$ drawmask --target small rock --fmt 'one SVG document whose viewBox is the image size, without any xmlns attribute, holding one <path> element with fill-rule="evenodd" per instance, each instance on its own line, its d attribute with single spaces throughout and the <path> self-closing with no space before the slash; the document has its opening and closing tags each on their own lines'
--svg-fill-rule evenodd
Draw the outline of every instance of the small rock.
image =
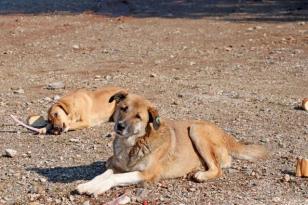
<svg viewBox="0 0 308 205">
<path fill-rule="evenodd" d="M 290 175 L 286 174 L 284 176 L 284 181 L 289 182 L 291 180 Z"/>
<path fill-rule="evenodd" d="M 80 140 L 76 138 L 72 138 L 68 141 L 78 143 Z"/>
<path fill-rule="evenodd" d="M 80 46 L 76 44 L 75 43 L 72 47 L 74 48 L 72 49 L 80 49 Z"/>
<path fill-rule="evenodd" d="M 192 61 L 190 62 L 190 66 L 196 65 L 196 62 Z"/>
<path fill-rule="evenodd" d="M 157 75 L 155 73 L 153 73 L 149 75 L 151 76 L 149 77 L 155 78 Z"/>
<path fill-rule="evenodd" d="M 41 180 L 39 181 L 43 183 L 47 182 L 47 179 L 43 178 L 38 179 Z"/>
<path fill-rule="evenodd" d="M 118 204 L 122 205 L 130 203 L 131 201 L 130 197 L 126 196 L 123 196 L 122 198 L 121 196 L 118 202 Z"/>
<path fill-rule="evenodd" d="M 53 98 L 54 101 L 56 101 L 60 99 L 60 96 L 59 95 L 55 95 Z"/>
<path fill-rule="evenodd" d="M 86 201 L 82 204 L 85 205 L 90 205 L 90 202 L 88 201 Z"/>
<path fill-rule="evenodd" d="M 99 75 L 95 75 L 94 79 L 95 78 L 96 79 L 100 79 L 102 77 Z"/>
<path fill-rule="evenodd" d="M 111 80 L 112 77 L 110 75 L 106 75 L 105 78 L 107 80 Z"/>
<path fill-rule="evenodd" d="M 14 157 L 17 155 L 17 151 L 13 149 L 6 149 L 5 152 L 4 156 L 13 158 Z"/>
<path fill-rule="evenodd" d="M 29 116 L 27 120 L 27 124 L 33 127 L 38 128 L 44 127 L 47 126 L 47 122 L 44 118 L 43 116 L 35 115 L 31 115 L 33 116 Z"/>
<path fill-rule="evenodd" d="M 303 21 L 304 22 L 298 22 L 298 25 L 303 25 L 307 24 Z"/>
<path fill-rule="evenodd" d="M 14 95 L 15 94 L 24 94 L 25 93 L 23 89 L 21 88 L 17 88 L 19 89 L 13 90 Z"/>
<path fill-rule="evenodd" d="M 65 87 L 65 86 L 64 82 L 60 81 L 56 82 L 55 82 L 48 84 L 47 89 L 53 90 L 56 89 L 64 89 Z"/>
</svg>

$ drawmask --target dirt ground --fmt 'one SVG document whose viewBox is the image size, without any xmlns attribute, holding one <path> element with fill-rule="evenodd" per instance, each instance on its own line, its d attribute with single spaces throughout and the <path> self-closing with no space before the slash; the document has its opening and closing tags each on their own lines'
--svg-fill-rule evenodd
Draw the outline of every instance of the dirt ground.
<svg viewBox="0 0 308 205">
<path fill-rule="evenodd" d="M 140 1 L 39 1 L 46 4 L 33 1 L 3 0 L 0 4 L 0 151 L 10 148 L 17 151 L 15 158 L 0 157 L 0 204 L 102 204 L 126 193 L 135 204 L 175 204 L 308 204 L 308 179 L 294 177 L 295 163 L 298 156 L 308 157 L 308 113 L 299 108 L 301 100 L 308 95 L 308 10 L 306 1 Z M 8 115 L 14 114 L 25 120 L 29 114 L 41 114 L 45 116 L 56 95 L 62 96 L 71 90 L 78 88 L 94 89 L 107 85 L 113 85 L 125 87 L 153 101 L 159 109 L 162 117 L 176 119 L 202 119 L 214 122 L 240 140 L 266 145 L 271 153 L 267 160 L 253 163 L 235 159 L 231 168 L 226 170 L 221 178 L 203 183 L 196 183 L 186 178 L 163 180 L 158 183 L 114 188 L 98 197 L 80 196 L 73 192 L 76 185 L 101 173 L 104 169 L 104 162 L 112 153 L 111 144 L 113 139 L 107 135 L 112 132 L 113 123 L 107 123 L 99 127 L 66 133 L 59 136 L 39 136 L 15 125 Z M 59 81 L 65 82 L 65 89 L 48 90 L 47 84 Z"/>
</svg>

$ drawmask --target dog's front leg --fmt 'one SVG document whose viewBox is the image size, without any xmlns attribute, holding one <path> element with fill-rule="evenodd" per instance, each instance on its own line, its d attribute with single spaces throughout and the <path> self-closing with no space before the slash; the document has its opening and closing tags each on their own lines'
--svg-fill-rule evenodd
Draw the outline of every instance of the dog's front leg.
<svg viewBox="0 0 308 205">
<path fill-rule="evenodd" d="M 81 194 L 83 194 L 83 193 L 92 195 L 96 196 L 116 186 L 125 186 L 133 184 L 136 184 L 144 180 L 142 174 L 138 171 L 133 171 L 135 172 L 131 172 L 116 174 L 110 174 L 110 175 L 106 177 L 102 177 L 105 173 L 96 177 L 87 183 L 81 184 L 77 187 L 77 191 Z"/>
<path fill-rule="evenodd" d="M 65 131 L 72 130 L 76 130 L 90 127 L 90 123 L 87 121 L 79 121 L 77 122 L 73 122 L 69 123 L 69 125 L 63 130 Z"/>
</svg>

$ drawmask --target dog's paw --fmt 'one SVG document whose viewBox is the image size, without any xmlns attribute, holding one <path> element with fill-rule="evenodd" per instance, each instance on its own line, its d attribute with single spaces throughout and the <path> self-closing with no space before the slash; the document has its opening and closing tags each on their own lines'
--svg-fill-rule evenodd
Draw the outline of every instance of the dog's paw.
<svg viewBox="0 0 308 205">
<path fill-rule="evenodd" d="M 99 180 L 92 181 L 78 185 L 76 189 L 76 190 L 79 194 L 83 194 L 94 195 L 95 197 L 105 192 L 111 188 L 112 188 L 112 181 L 107 179 L 108 180 L 97 181 Z"/>
<path fill-rule="evenodd" d="M 207 179 L 206 173 L 203 171 L 199 171 L 195 173 L 193 177 L 195 181 L 200 182 L 206 181 Z"/>
<path fill-rule="evenodd" d="M 76 187 L 76 191 L 80 194 L 89 194 L 90 188 L 91 188 L 91 184 L 88 182 L 86 183 L 80 184 Z"/>
</svg>

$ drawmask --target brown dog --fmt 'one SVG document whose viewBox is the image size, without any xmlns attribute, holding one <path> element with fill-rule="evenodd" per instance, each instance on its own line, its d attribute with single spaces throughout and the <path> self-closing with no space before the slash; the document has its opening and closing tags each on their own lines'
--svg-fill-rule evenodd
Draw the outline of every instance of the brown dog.
<svg viewBox="0 0 308 205">
<path fill-rule="evenodd" d="M 150 102 L 139 96 L 123 92 L 119 92 L 109 99 L 111 102 L 115 100 L 117 104 L 116 110 L 114 115 L 115 123 L 114 129 L 116 133 L 116 137 L 113 144 L 114 154 L 107 162 L 107 171 L 88 182 L 77 186 L 77 192 L 97 195 L 102 193 L 115 186 L 121 186 L 138 183 L 144 181 L 150 181 L 157 180 L 161 178 L 174 178 L 184 176 L 191 172 L 196 172 L 193 176 L 198 182 L 216 178 L 222 175 L 222 169 L 231 166 L 231 155 L 244 159 L 251 160 L 266 157 L 266 150 L 262 146 L 256 145 L 245 145 L 236 141 L 233 137 L 227 134 L 213 124 L 205 121 L 184 121 L 160 120 L 158 112 Z M 201 166 L 206 164 L 205 171 L 200 171 Z"/>
<path fill-rule="evenodd" d="M 105 87 L 94 91 L 92 91 L 81 89 L 73 92 L 59 99 L 56 103 L 52 105 L 48 112 L 48 120 L 52 125 L 52 132 L 55 134 L 60 134 L 61 132 L 65 132 L 69 130 L 73 130 L 91 127 L 98 125 L 101 123 L 109 121 L 113 114 L 115 110 L 115 102 L 109 102 L 109 99 L 116 93 L 124 89 L 116 87 Z"/>
</svg>

